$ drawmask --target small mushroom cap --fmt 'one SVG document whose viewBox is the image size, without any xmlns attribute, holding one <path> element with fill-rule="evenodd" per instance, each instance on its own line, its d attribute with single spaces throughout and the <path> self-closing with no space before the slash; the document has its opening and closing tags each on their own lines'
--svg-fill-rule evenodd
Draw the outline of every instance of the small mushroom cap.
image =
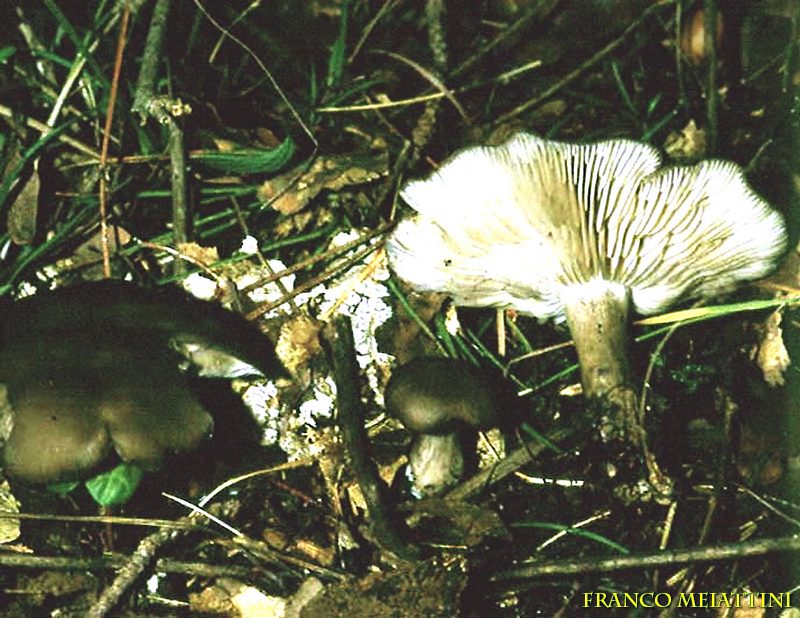
<svg viewBox="0 0 800 618">
<path fill-rule="evenodd" d="M 571 296 L 591 296 L 578 288 L 609 288 L 622 297 L 629 295 L 635 309 L 642 314 L 657 313 L 678 300 L 711 296 L 728 290 L 738 282 L 766 276 L 776 265 L 788 244 L 782 217 L 748 187 L 740 168 L 733 163 L 713 160 L 691 166 L 662 168 L 658 151 L 647 145 L 622 139 L 582 145 L 546 140 L 521 132 L 500 146 L 471 148 L 458 153 L 427 179 L 411 182 L 402 190 L 402 196 L 419 214 L 400 223 L 385 245 L 395 273 L 419 290 L 447 292 L 461 305 L 508 307 L 542 318 L 562 317 Z"/>
<path fill-rule="evenodd" d="M 395 369 L 385 389 L 384 397 L 387 410 L 402 422 L 405 427 L 413 432 L 429 434 L 442 434 L 454 431 L 459 422 L 477 429 L 486 429 L 497 423 L 497 401 L 491 383 L 481 371 L 463 361 L 443 358 L 418 358 Z"/>
</svg>

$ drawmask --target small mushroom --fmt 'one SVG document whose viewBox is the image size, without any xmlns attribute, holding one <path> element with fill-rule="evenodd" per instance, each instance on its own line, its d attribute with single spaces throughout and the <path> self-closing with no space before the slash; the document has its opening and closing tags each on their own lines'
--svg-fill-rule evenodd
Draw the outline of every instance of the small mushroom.
<svg viewBox="0 0 800 618">
<path fill-rule="evenodd" d="M 5 441 L 1 458 L 8 477 L 31 483 L 53 483 L 87 478 L 115 456 L 146 469 L 159 468 L 171 455 L 193 450 L 212 434 L 213 418 L 195 397 L 186 373 L 180 370 L 174 340 L 189 341 L 235 358 L 242 356 L 249 363 L 273 374 L 283 371 L 267 339 L 241 317 L 174 291 L 152 291 L 117 282 L 105 282 L 41 293 L 3 308 L 0 326 L 0 381 L 5 401 L 0 401 L 0 430 Z M 254 340 L 241 340 L 243 333 Z"/>
<path fill-rule="evenodd" d="M 458 153 L 427 179 L 411 182 L 400 193 L 418 214 L 401 222 L 386 242 L 390 262 L 397 275 L 419 290 L 449 293 L 458 305 L 506 307 L 540 318 L 566 319 L 578 353 L 584 392 L 591 397 L 613 397 L 622 389 L 630 389 L 627 322 L 631 307 L 641 314 L 659 313 L 678 301 L 712 296 L 729 290 L 738 282 L 765 277 L 776 265 L 788 244 L 782 217 L 749 188 L 738 165 L 716 159 L 691 166 L 662 168 L 658 151 L 647 145 L 621 139 L 585 145 L 568 144 L 519 133 L 501 146 L 471 148 Z"/>
<path fill-rule="evenodd" d="M 446 358 L 418 358 L 395 369 L 385 389 L 384 397 L 387 410 L 415 435 L 409 456 L 409 465 L 416 487 L 422 495 L 434 494 L 457 482 L 461 478 L 465 468 L 463 442 L 477 430 L 488 429 L 498 422 L 498 405 L 491 383 L 482 372 L 465 362 Z"/>
</svg>

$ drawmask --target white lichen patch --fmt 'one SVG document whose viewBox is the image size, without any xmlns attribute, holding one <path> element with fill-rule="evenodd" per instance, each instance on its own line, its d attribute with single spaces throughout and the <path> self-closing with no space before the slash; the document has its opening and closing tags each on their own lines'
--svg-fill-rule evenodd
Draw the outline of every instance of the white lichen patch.
<svg viewBox="0 0 800 618">
<path fill-rule="evenodd" d="M 334 414 L 336 391 L 333 379 L 329 376 L 320 376 L 314 383 L 309 396 L 298 408 L 281 417 L 278 424 L 279 434 L 277 444 L 287 455 L 290 461 L 307 458 L 318 458 L 322 453 L 323 447 L 327 442 L 326 436 Z"/>
<path fill-rule="evenodd" d="M 378 253 L 373 253 L 348 267 L 331 280 L 296 296 L 291 303 L 284 303 L 262 316 L 262 320 L 286 319 L 286 315 L 299 315 L 297 307 L 309 307 L 311 316 L 328 319 L 336 315 L 346 315 L 351 319 L 358 363 L 365 373 L 375 403 L 382 405 L 383 376 L 388 374 L 387 367 L 392 361 L 392 357 L 378 350 L 375 331 L 392 316 L 392 310 L 388 302 L 389 291 L 385 285 L 389 273 L 385 258 Z M 336 389 L 332 376 L 317 375 L 307 389 L 305 397 L 291 409 L 280 401 L 280 389 L 272 382 L 259 382 L 239 385 L 243 400 L 262 429 L 262 444 L 278 445 L 292 461 L 317 454 L 314 445 L 325 442 L 316 434 L 333 423 Z M 277 260 L 270 260 L 266 267 L 252 264 L 228 274 L 240 290 L 285 270 L 287 265 Z M 296 275 L 290 274 L 280 278 L 280 283 L 272 281 L 247 293 L 255 304 L 276 303 L 295 289 Z M 326 268 L 337 271 L 364 248 L 363 244 L 339 257 Z M 355 230 L 336 235 L 331 241 L 330 248 L 344 245 L 358 238 L 359 232 Z"/>
<path fill-rule="evenodd" d="M 387 300 L 390 293 L 384 282 L 390 277 L 386 257 L 381 257 L 379 263 L 366 279 L 359 277 L 366 266 L 360 263 L 352 267 L 324 291 L 319 307 L 321 313 L 329 313 L 335 306 L 335 314 L 350 316 L 358 363 L 365 373 L 377 404 L 382 405 L 382 384 L 379 376 L 385 373 L 382 369 L 391 363 L 393 357 L 378 350 L 376 330 L 392 316 L 392 310 Z M 355 232 L 339 234 L 332 239 L 332 245 L 343 245 L 357 237 Z"/>
<path fill-rule="evenodd" d="M 319 376 L 309 390 L 309 395 L 297 408 L 293 409 L 281 402 L 278 387 L 271 381 L 256 383 L 243 383 L 241 394 L 244 403 L 251 412 L 262 431 L 261 445 L 276 445 L 287 454 L 289 461 L 319 456 L 319 450 L 314 445 L 320 442 L 318 434 L 323 433 L 325 429 L 318 429 L 322 425 L 330 425 L 335 411 L 335 384 L 330 376 Z"/>
<path fill-rule="evenodd" d="M 283 410 L 279 400 L 277 387 L 273 381 L 260 381 L 253 383 L 242 383 L 240 392 L 244 404 L 250 411 L 262 431 L 261 444 L 266 445 L 271 445 L 277 442 L 279 435 L 279 419 L 287 413 Z"/>
<path fill-rule="evenodd" d="M 182 287 L 188 292 L 198 299 L 209 301 L 213 300 L 217 292 L 217 283 L 200 272 L 195 272 L 186 277 L 182 282 Z"/>
<path fill-rule="evenodd" d="M 258 252 L 258 240 L 251 235 L 247 235 L 243 240 L 240 246 L 239 252 L 249 255 L 256 255 Z"/>
<path fill-rule="evenodd" d="M 296 278 L 296 274 L 288 274 L 278 280 L 256 288 L 248 293 L 250 299 L 257 304 L 266 304 L 273 303 L 285 297 L 287 293 L 293 290 Z M 258 267 L 252 268 L 247 272 L 240 275 L 235 282 L 239 289 L 245 288 L 286 269 L 286 265 L 281 260 L 268 260 L 265 267 Z M 285 304 L 264 315 L 265 319 L 276 317 L 281 313 L 287 313 L 291 305 Z"/>
</svg>

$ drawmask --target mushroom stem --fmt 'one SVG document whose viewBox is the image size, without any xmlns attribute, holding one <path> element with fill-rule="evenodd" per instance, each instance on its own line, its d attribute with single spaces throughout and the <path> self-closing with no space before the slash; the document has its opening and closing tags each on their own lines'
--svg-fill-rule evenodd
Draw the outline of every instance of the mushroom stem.
<svg viewBox="0 0 800 618">
<path fill-rule="evenodd" d="M 577 352 L 581 369 L 581 378 L 584 394 L 590 398 L 599 398 L 616 411 L 610 425 L 606 425 L 604 432 L 606 438 L 623 437 L 639 447 L 643 453 L 650 483 L 662 495 L 669 495 L 672 487 L 671 481 L 661 470 L 649 447 L 643 419 L 639 414 L 634 391 L 628 352 L 628 333 L 629 293 L 623 285 L 594 280 L 574 289 L 568 298 L 564 300 L 566 316 Z M 623 432 L 622 436 L 616 434 L 615 427 Z"/>
<path fill-rule="evenodd" d="M 460 436 L 454 431 L 442 435 L 426 434 L 422 433 L 416 436 L 408 457 L 414 484 L 422 496 L 428 496 L 438 493 L 444 488 L 453 486 L 462 478 L 465 466 Z"/>
<path fill-rule="evenodd" d="M 607 397 L 619 389 L 631 387 L 631 372 L 628 360 L 628 324 L 629 302 L 628 294 L 623 286 L 595 280 L 577 287 L 565 302 L 565 313 L 577 352 L 581 371 L 581 381 L 586 397 Z"/>
</svg>

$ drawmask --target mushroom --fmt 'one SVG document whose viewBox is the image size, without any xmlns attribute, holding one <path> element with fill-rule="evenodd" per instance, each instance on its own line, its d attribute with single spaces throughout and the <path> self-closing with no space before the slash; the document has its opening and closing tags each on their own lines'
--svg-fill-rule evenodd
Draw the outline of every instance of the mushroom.
<svg viewBox="0 0 800 618">
<path fill-rule="evenodd" d="M 5 401 L 0 400 L 0 429 L 6 441 L 1 455 L 6 474 L 13 479 L 33 483 L 52 483 L 85 479 L 114 457 L 147 469 L 159 468 L 170 455 L 196 449 L 213 431 L 213 418 L 195 397 L 186 374 L 179 370 L 180 359 L 173 341 L 188 341 L 234 358 L 241 354 L 251 364 L 273 374 L 283 371 L 266 338 L 243 318 L 175 291 L 152 291 L 117 282 L 83 284 L 49 293 L 43 292 L 4 307 L 0 324 L 0 381 Z"/>
<path fill-rule="evenodd" d="M 6 306 L 0 327 L 5 350 L 10 345 L 47 347 L 51 349 L 53 341 L 71 333 L 84 333 L 110 341 L 125 337 L 151 349 L 172 348 L 187 360 L 201 377 L 238 377 L 244 375 L 285 375 L 285 370 L 276 356 L 271 342 L 252 324 L 240 316 L 213 303 L 201 301 L 172 286 L 148 289 L 122 281 L 105 280 L 68 286 L 46 293 L 39 293 Z"/>
<path fill-rule="evenodd" d="M 737 282 L 764 277 L 775 267 L 787 243 L 782 217 L 749 188 L 738 165 L 713 159 L 694 166 L 661 168 L 660 156 L 652 146 L 622 139 L 582 145 L 547 140 L 520 132 L 500 146 L 468 148 L 452 157 L 427 179 L 409 182 L 400 194 L 418 214 L 401 222 L 387 240 L 388 257 L 396 274 L 418 290 L 450 293 L 457 305 L 507 307 L 540 318 L 566 319 L 578 354 L 584 392 L 590 397 L 629 400 L 631 380 L 627 351 L 627 323 L 631 308 L 642 314 L 659 313 L 678 301 L 709 297 L 731 289 Z"/>
<path fill-rule="evenodd" d="M 125 354 L 126 350 L 105 349 L 111 361 L 104 366 L 55 363 L 46 358 L 36 370 L 5 384 L 12 422 L 3 452 L 4 470 L 9 477 L 31 483 L 52 483 L 86 478 L 107 462 L 114 451 L 124 461 L 136 464 L 145 469 L 157 469 L 168 456 L 190 450 L 200 445 L 211 434 L 213 423 L 211 416 L 195 398 L 184 375 L 179 372 L 173 358 L 166 354 Z M 76 356 L 97 354 L 84 343 Z"/>
<path fill-rule="evenodd" d="M 465 465 L 462 443 L 477 430 L 487 429 L 496 424 L 498 404 L 491 383 L 482 372 L 465 362 L 446 358 L 417 358 L 394 370 L 384 392 L 386 409 L 415 435 L 409 454 L 409 465 L 415 486 L 422 495 L 434 494 L 457 482 L 463 475 Z"/>
</svg>

